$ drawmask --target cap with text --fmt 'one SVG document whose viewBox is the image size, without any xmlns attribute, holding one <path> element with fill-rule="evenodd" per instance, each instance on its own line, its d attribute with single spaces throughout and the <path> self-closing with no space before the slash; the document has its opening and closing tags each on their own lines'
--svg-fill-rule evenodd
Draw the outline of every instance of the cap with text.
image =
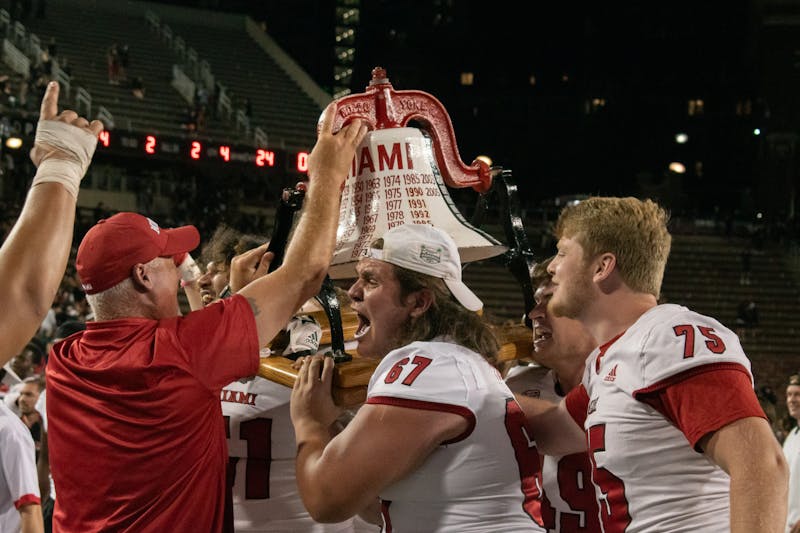
<svg viewBox="0 0 800 533">
<path fill-rule="evenodd" d="M 171 229 L 160 228 L 158 224 L 148 217 L 130 212 L 122 212 L 101 220 L 87 232 L 77 251 L 76 264 L 77 272 L 84 290 L 88 294 L 94 294 L 107 290 L 131 276 L 132 270 L 136 264 L 148 262 L 158 257 L 184 256 L 199 245 L 200 239 L 198 230 L 193 226 L 189 225 Z"/>
<path fill-rule="evenodd" d="M 446 232 L 427 224 L 405 224 L 389 229 L 383 236 L 383 249 L 370 248 L 367 255 L 372 258 L 387 262 L 406 269 L 442 279 L 454 297 L 462 306 L 471 311 L 479 311 L 483 306 L 481 300 L 462 282 L 460 257 L 456 243 Z"/>
</svg>

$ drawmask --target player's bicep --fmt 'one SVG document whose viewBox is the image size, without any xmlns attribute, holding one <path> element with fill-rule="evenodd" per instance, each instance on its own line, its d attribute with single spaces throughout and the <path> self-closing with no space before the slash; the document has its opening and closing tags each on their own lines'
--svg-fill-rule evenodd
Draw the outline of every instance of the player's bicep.
<svg viewBox="0 0 800 533">
<path fill-rule="evenodd" d="M 366 404 L 360 408 L 357 414 L 347 427 L 327 445 L 316 467 L 319 485 L 318 489 L 330 493 L 329 504 L 346 508 L 354 514 L 368 505 L 379 496 L 381 490 L 416 470 L 441 443 L 454 438 L 467 431 L 468 421 L 461 415 L 448 412 L 413 409 L 391 405 L 374 405 Z"/>
<path fill-rule="evenodd" d="M 272 273 L 257 279 L 246 286 L 238 293 L 246 298 L 252 309 L 258 333 L 260 347 L 264 346 L 274 338 L 280 330 L 284 328 L 294 314 L 307 299 L 303 297 L 308 291 L 308 282 L 301 277 L 291 275 L 291 271 L 284 268 L 279 268 Z"/>
<path fill-rule="evenodd" d="M 526 416 L 526 421 L 532 433 L 539 451 L 548 455 L 568 455 L 574 453 L 585 452 L 587 447 L 584 432 L 570 413 L 565 400 L 555 403 L 518 394 L 516 398 Z"/>
</svg>

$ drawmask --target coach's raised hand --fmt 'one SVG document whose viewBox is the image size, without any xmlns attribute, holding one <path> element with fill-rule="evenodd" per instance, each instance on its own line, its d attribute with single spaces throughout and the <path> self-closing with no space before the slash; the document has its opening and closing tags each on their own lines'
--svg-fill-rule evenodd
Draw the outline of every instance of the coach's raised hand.
<svg viewBox="0 0 800 533">
<path fill-rule="evenodd" d="M 77 197 L 80 182 L 85 174 L 96 147 L 98 134 L 103 130 L 103 124 L 98 120 L 90 121 L 71 110 L 65 110 L 58 114 L 59 86 L 57 82 L 49 82 L 41 105 L 34 146 L 30 153 L 31 159 L 38 169 L 32 185 L 49 182 L 60 182 L 73 196 Z"/>
</svg>

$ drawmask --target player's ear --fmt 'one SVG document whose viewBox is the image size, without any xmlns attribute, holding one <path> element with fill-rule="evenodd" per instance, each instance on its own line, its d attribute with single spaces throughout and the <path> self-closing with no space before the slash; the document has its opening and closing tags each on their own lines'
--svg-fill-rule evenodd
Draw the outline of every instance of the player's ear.
<svg viewBox="0 0 800 533">
<path fill-rule="evenodd" d="M 615 254 L 608 252 L 599 255 L 594 262 L 594 267 L 593 278 L 595 282 L 599 282 L 604 281 L 609 278 L 616 268 L 616 259 Z"/>
<path fill-rule="evenodd" d="M 136 290 L 142 292 L 148 291 L 153 285 L 148 264 L 138 263 L 131 268 L 131 279 Z"/>
<path fill-rule="evenodd" d="M 410 316 L 413 318 L 418 318 L 424 314 L 432 305 L 434 298 L 432 291 L 430 289 L 424 288 L 410 293 L 406 298 L 406 303 L 411 305 Z"/>
</svg>

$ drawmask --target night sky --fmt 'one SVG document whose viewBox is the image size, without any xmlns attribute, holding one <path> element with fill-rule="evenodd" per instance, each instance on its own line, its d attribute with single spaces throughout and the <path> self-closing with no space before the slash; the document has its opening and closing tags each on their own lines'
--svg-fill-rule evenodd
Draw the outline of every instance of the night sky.
<svg viewBox="0 0 800 533">
<path fill-rule="evenodd" d="M 763 66 L 766 50 L 762 46 L 759 3 L 743 0 L 696 2 L 680 0 L 660 4 L 627 2 L 584 6 L 572 3 L 528 2 L 529 14 L 519 13 L 520 2 L 431 1 L 423 2 L 372 0 L 362 2 L 351 90 L 362 93 L 374 66 L 384 66 L 395 89 L 425 90 L 439 99 L 451 115 L 462 159 L 468 163 L 479 154 L 489 155 L 496 165 L 511 169 L 528 205 L 536 205 L 566 194 L 627 194 L 659 196 L 679 209 L 694 212 L 757 209 L 758 160 L 764 137 L 752 134 L 757 127 L 766 132 Z M 246 11 L 257 20 L 265 20 L 268 32 L 326 89 L 332 88 L 333 1 L 273 0 L 266 3 L 223 1 L 222 9 Z M 703 99 L 703 116 L 689 118 L 686 105 L 690 99 Z M 461 71 L 474 72 L 475 84 L 468 88 L 458 84 Z M 666 170 L 672 160 L 685 163 L 687 174 L 676 175 Z M 749 101 L 749 115 L 736 116 L 736 105 Z M 587 113 L 588 103 L 597 97 L 605 101 L 602 107 Z M 689 143 L 677 145 L 675 133 L 688 133 Z"/>
</svg>

